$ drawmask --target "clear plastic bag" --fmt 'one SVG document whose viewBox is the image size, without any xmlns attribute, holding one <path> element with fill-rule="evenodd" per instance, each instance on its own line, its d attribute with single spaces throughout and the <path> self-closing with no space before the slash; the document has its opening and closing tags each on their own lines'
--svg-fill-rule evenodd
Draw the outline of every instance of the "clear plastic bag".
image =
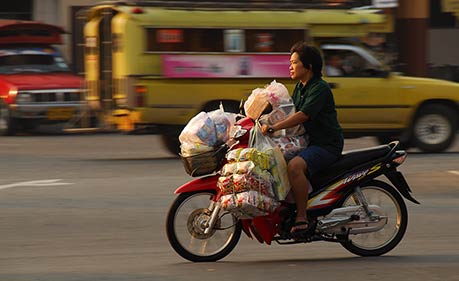
<svg viewBox="0 0 459 281">
<path fill-rule="evenodd" d="M 257 122 L 252 130 L 250 141 L 250 145 L 255 148 L 271 156 L 273 161 L 270 171 L 273 176 L 274 180 L 274 192 L 277 200 L 284 200 L 288 193 L 291 187 L 288 177 L 287 164 L 285 159 L 280 149 L 277 144 L 272 141 L 270 137 L 264 135 L 261 131 L 260 124 Z"/>
<path fill-rule="evenodd" d="M 201 112 L 191 119 L 181 133 L 179 139 L 181 143 L 200 143 L 209 146 L 215 146 L 217 143 L 217 136 L 215 128 L 215 124 L 206 112 Z"/>
<path fill-rule="evenodd" d="M 218 109 L 208 113 L 209 118 L 214 122 L 217 141 L 217 143 L 223 143 L 227 141 L 229 139 L 230 131 L 236 120 L 236 118 L 237 114 L 228 112 L 226 112 L 222 109 Z"/>
<path fill-rule="evenodd" d="M 307 147 L 308 143 L 308 139 L 304 136 L 300 135 L 301 136 L 285 137 L 274 137 L 272 138 L 273 142 L 277 144 L 277 145 L 281 150 L 287 162 L 297 155 L 300 152 Z"/>
</svg>

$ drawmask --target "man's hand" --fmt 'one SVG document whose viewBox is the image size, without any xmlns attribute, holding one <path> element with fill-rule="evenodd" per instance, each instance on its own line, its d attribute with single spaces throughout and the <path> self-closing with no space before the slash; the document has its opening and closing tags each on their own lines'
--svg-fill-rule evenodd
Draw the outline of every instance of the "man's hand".
<svg viewBox="0 0 459 281">
<path fill-rule="evenodd" d="M 269 129 L 268 125 L 264 124 L 261 126 L 261 131 L 263 135 L 267 135 L 268 133 L 268 129 Z"/>
<path fill-rule="evenodd" d="M 268 125 L 265 124 L 261 126 L 261 131 L 263 135 L 271 134 L 274 133 L 274 129 L 273 128 L 268 126 Z"/>
</svg>

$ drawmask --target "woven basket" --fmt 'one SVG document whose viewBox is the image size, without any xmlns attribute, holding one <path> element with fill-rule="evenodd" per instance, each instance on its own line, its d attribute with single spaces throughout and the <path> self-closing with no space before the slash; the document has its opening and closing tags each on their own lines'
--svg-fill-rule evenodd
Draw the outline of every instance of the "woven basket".
<svg viewBox="0 0 459 281">
<path fill-rule="evenodd" d="M 210 174 L 216 171 L 222 167 L 224 158 L 227 150 L 222 147 L 218 148 L 218 149 L 208 152 L 198 154 L 186 157 L 180 156 L 185 169 L 187 173 L 191 176 L 196 177 Z"/>
</svg>

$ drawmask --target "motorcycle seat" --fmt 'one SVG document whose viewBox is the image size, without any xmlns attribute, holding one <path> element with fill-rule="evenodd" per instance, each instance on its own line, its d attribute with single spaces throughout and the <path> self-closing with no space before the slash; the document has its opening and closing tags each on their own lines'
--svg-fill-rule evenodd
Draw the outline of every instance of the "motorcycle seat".
<svg viewBox="0 0 459 281">
<path fill-rule="evenodd" d="M 392 148 L 389 144 L 361 149 L 347 151 L 343 152 L 340 159 L 325 170 L 321 171 L 316 174 L 312 176 L 310 180 L 313 187 L 319 188 L 324 184 L 325 184 L 341 174 L 346 171 L 350 171 L 361 164 L 380 158 L 388 154 L 392 149 Z"/>
</svg>

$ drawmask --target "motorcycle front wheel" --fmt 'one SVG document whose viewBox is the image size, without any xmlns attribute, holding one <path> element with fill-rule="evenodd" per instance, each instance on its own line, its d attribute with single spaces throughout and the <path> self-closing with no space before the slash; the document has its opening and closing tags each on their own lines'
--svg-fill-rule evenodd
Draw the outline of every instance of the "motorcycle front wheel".
<svg viewBox="0 0 459 281">
<path fill-rule="evenodd" d="M 407 227 L 408 217 L 406 206 L 403 199 L 395 188 L 385 182 L 373 180 L 360 187 L 362 193 L 368 204 L 369 205 L 376 205 L 383 209 L 387 218 L 387 222 L 382 229 L 374 232 L 358 234 L 350 234 L 347 241 L 341 243 L 344 248 L 357 255 L 364 256 L 377 256 L 385 254 L 397 246 L 402 239 L 405 233 Z M 353 206 L 360 205 L 357 194 L 353 191 L 344 201 L 343 206 Z"/>
<path fill-rule="evenodd" d="M 179 255 L 188 260 L 195 262 L 213 262 L 221 259 L 228 255 L 234 248 L 240 239 L 242 228 L 241 222 L 235 217 L 228 213 L 219 212 L 218 217 L 213 228 L 207 234 L 205 231 L 213 210 L 216 204 L 213 200 L 214 194 L 209 191 L 199 191 L 197 192 L 180 194 L 173 203 L 169 210 L 166 221 L 166 228 L 168 240 L 173 248 Z"/>
</svg>

